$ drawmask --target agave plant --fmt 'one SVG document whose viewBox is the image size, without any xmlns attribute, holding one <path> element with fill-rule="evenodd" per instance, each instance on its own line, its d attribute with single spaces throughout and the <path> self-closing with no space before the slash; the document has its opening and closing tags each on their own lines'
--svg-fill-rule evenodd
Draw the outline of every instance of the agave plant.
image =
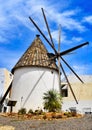
<svg viewBox="0 0 92 130">
<path fill-rule="evenodd" d="M 44 102 L 44 109 L 49 111 L 50 112 L 57 112 L 61 110 L 62 102 L 62 97 L 61 96 L 56 90 L 52 89 L 53 90 L 50 90 L 45 93 L 44 94 L 43 98 Z"/>
</svg>

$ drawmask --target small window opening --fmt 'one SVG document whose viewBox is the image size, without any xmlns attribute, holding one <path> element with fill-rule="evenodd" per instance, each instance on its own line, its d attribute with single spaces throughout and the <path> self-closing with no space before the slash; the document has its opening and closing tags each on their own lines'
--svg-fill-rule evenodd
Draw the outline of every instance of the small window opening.
<svg viewBox="0 0 92 130">
<path fill-rule="evenodd" d="M 62 97 L 68 97 L 68 89 L 66 84 L 62 84 L 64 85 L 61 85 L 61 93 Z"/>
</svg>

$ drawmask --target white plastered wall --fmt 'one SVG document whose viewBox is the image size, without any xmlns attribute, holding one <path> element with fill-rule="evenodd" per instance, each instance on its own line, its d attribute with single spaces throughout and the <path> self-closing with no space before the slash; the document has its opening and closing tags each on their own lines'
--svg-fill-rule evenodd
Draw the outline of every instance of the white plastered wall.
<svg viewBox="0 0 92 130">
<path fill-rule="evenodd" d="M 11 98 L 12 100 L 16 100 L 17 101 L 16 105 L 13 109 L 14 112 L 16 112 L 21 108 L 26 108 L 28 112 L 29 109 L 34 109 L 32 110 L 38 109 L 38 107 L 42 109 L 43 109 L 43 93 L 46 92 L 51 89 L 54 88 L 58 90 L 59 90 L 58 79 L 58 75 L 57 71 L 45 68 L 29 67 L 25 67 L 17 69 L 16 69 L 14 73 L 14 78 L 12 86 L 11 94 Z"/>
<path fill-rule="evenodd" d="M 85 83 L 81 83 L 75 76 L 72 75 L 68 76 L 68 78 L 71 84 L 71 86 L 77 99 L 78 103 L 77 105 L 70 90 L 68 86 L 68 97 L 64 97 L 63 100 L 62 108 L 64 111 L 69 110 L 69 108 L 73 107 L 77 107 L 75 108 L 79 111 L 78 112 L 85 114 L 84 113 L 89 110 L 91 113 L 92 111 L 92 75 L 81 75 L 80 77 L 84 82 Z"/>
</svg>

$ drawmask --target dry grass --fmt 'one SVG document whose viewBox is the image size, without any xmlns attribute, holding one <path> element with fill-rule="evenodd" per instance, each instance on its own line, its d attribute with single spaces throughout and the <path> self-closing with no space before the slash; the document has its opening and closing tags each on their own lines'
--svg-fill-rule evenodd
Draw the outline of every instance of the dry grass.
<svg viewBox="0 0 92 130">
<path fill-rule="evenodd" d="M 78 114 L 72 115 L 72 113 L 65 113 L 59 112 L 61 113 L 50 112 L 46 112 L 48 113 L 45 113 L 41 115 L 42 114 L 37 115 L 31 114 L 24 114 L 10 113 L 2 113 L 1 115 L 5 117 L 11 117 L 12 119 L 12 117 L 18 120 L 22 120 L 21 119 L 23 120 L 32 119 L 47 120 L 58 119 L 66 119 L 70 117 L 72 117 L 79 118 L 83 116 L 83 115 Z"/>
</svg>

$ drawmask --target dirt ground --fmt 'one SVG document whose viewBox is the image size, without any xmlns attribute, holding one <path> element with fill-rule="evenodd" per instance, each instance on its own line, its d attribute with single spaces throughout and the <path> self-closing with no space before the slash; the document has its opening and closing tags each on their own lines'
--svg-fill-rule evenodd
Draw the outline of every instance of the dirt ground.
<svg viewBox="0 0 92 130">
<path fill-rule="evenodd" d="M 92 130 L 92 115 L 86 115 L 82 117 L 78 118 L 74 118 L 62 119 L 44 120 L 38 119 L 25 119 L 27 120 L 21 119 L 21 120 L 17 118 L 9 117 L 11 116 L 7 117 L 0 115 L 0 130 Z"/>
</svg>

